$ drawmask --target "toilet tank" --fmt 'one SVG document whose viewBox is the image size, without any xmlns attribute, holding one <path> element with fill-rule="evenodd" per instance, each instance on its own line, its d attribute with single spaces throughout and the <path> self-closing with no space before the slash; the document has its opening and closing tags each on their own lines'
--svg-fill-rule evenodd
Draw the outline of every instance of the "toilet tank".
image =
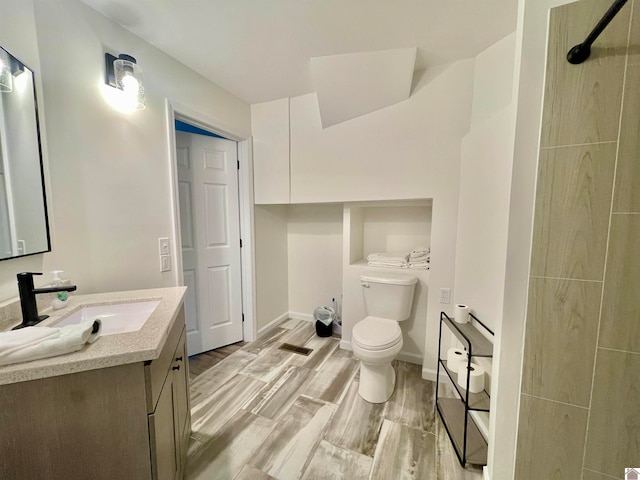
<svg viewBox="0 0 640 480">
<path fill-rule="evenodd" d="M 363 274 L 360 276 L 365 306 L 365 310 L 368 316 L 372 316 L 400 321 L 406 320 L 410 315 L 417 278 L 412 275 L 406 275 L 389 272 L 390 273 L 373 273 Z"/>
</svg>

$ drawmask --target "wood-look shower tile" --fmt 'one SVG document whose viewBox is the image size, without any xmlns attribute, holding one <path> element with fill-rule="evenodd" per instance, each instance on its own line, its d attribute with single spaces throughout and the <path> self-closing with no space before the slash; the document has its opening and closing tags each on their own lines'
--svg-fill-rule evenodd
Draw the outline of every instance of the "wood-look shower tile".
<svg viewBox="0 0 640 480">
<path fill-rule="evenodd" d="M 436 423 L 436 480 L 443 480 L 453 479 L 458 480 L 483 480 L 483 472 L 481 467 L 469 466 L 463 468 L 460 464 L 453 446 L 444 426 L 438 416 Z"/>
<path fill-rule="evenodd" d="M 332 337 L 324 337 L 312 336 L 303 346 L 313 350 L 308 356 L 300 355 L 293 355 L 288 364 L 299 366 L 313 370 L 321 366 L 332 354 L 339 346 L 339 340 Z"/>
<path fill-rule="evenodd" d="M 586 469 L 583 469 L 583 473 L 582 480 L 619 480 L 621 476 L 612 476 L 603 474 Z"/>
<path fill-rule="evenodd" d="M 384 420 L 374 458 L 370 480 L 436 480 L 435 443 L 435 435 L 427 432 Z"/>
<path fill-rule="evenodd" d="M 615 189 L 613 208 L 613 212 L 640 212 L 640 65 L 627 67 L 624 98 L 622 110 L 618 157 L 616 170 Z M 638 25 L 640 29 L 640 19 Z"/>
<path fill-rule="evenodd" d="M 578 479 L 581 475 L 588 409 L 559 403 L 521 394 L 515 479 Z"/>
<path fill-rule="evenodd" d="M 238 350 L 201 374 L 191 382 L 191 388 L 197 390 L 207 393 L 215 391 L 257 358 L 256 354 L 246 352 L 242 350 Z"/>
<path fill-rule="evenodd" d="M 602 281 L 603 277 L 617 144 L 613 143 L 549 149 L 541 151 L 539 163 L 532 250 L 531 275 L 551 277 Z"/>
<path fill-rule="evenodd" d="M 396 373 L 396 386 L 393 394 L 387 403 L 384 418 L 393 422 L 435 433 L 435 383 L 422 379 L 422 366 L 400 361 L 395 361 L 394 366 Z"/>
<path fill-rule="evenodd" d="M 294 366 L 288 366 L 278 377 L 268 384 L 249 402 L 244 405 L 243 408 L 255 414 L 276 420 L 280 419 L 285 412 L 291 407 L 298 395 L 301 388 L 308 379 L 310 375 L 311 371 L 305 368 Z"/>
<path fill-rule="evenodd" d="M 239 473 L 233 480 L 278 480 L 273 477 L 249 465 L 245 465 Z"/>
<path fill-rule="evenodd" d="M 600 311 L 600 302 L 602 291 L 602 283 L 571 280 L 530 278 L 526 326 L 526 339 L 523 362 L 522 393 L 585 407 L 589 406 L 591 386 Z"/>
<path fill-rule="evenodd" d="M 260 355 L 266 352 L 270 351 L 271 347 L 276 346 L 283 342 L 281 338 L 291 332 L 289 330 L 280 327 L 276 327 L 267 332 L 255 341 L 244 346 L 242 350 L 249 353 Z"/>
<path fill-rule="evenodd" d="M 312 398 L 323 400 L 332 403 L 339 403 L 346 392 L 352 379 L 359 368 L 359 361 L 353 356 L 352 352 L 339 349 L 334 351 L 333 355 L 323 364 L 322 368 L 315 371 L 309 381 L 300 392 Z"/>
<path fill-rule="evenodd" d="M 362 399 L 358 393 L 359 381 L 352 382 L 347 392 L 331 422 L 325 438 L 329 442 L 338 446 L 369 456 L 374 454 L 382 426 L 385 404 L 372 404 Z"/>
<path fill-rule="evenodd" d="M 323 440 L 318 447 L 313 457 L 302 478 L 304 480 L 368 480 L 373 460 L 371 457 L 338 447 L 328 442 Z"/>
<path fill-rule="evenodd" d="M 628 65 L 640 65 L 640 3 L 638 0 L 634 0 L 633 4 L 632 21 L 628 57 Z"/>
<path fill-rule="evenodd" d="M 567 50 L 583 41 L 611 4 L 611 0 L 591 0 L 569 4 L 552 9 L 549 26 L 549 40 L 545 88 L 545 103 L 543 111 L 541 142 L 542 147 L 583 144 L 617 140 L 630 13 L 630 8 L 623 8 L 601 35 L 592 49 L 592 54 L 588 61 L 578 65 L 572 65 L 566 61 Z"/>
<path fill-rule="evenodd" d="M 302 474 L 305 468 L 310 463 L 310 457 L 322 438 L 336 407 L 303 397 L 299 397 L 271 433 L 268 439 L 252 457 L 249 463 L 260 470 L 280 480 L 297 480 Z"/>
<path fill-rule="evenodd" d="M 207 436 L 200 448 L 187 457 L 186 480 L 228 480 L 234 478 L 250 460 L 253 455 L 267 440 L 276 422 L 243 411 L 237 411 L 222 428 L 213 434 Z"/>
<path fill-rule="evenodd" d="M 638 250 L 640 246 L 640 215 L 634 214 L 612 214 L 609 241 L 609 247 L 600 326 L 599 346 L 612 349 L 629 351 L 640 353 L 640 302 L 638 302 L 638 293 L 640 289 L 640 263 L 638 259 Z"/>
<path fill-rule="evenodd" d="M 216 391 L 212 392 L 191 409 L 192 429 L 192 436 L 199 440 L 205 442 L 229 420 L 243 405 L 251 400 L 264 387 L 265 383 L 242 375 L 236 375 Z"/>
<path fill-rule="evenodd" d="M 584 468 L 605 473 L 612 476 L 620 475 L 624 467 L 640 466 L 640 354 L 615 351 L 598 348 L 589 421 Z"/>
</svg>

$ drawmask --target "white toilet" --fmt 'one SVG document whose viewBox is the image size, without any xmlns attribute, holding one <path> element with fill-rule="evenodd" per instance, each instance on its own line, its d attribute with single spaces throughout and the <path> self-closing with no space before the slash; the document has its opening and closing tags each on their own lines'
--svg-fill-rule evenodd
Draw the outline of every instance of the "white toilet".
<svg viewBox="0 0 640 480">
<path fill-rule="evenodd" d="M 359 394 L 365 400 L 371 403 L 385 403 L 393 393 L 395 385 L 395 372 L 391 363 L 402 348 L 403 342 L 402 333 L 398 322 L 405 320 L 410 316 L 417 279 L 415 276 L 391 273 L 373 273 L 360 275 L 367 316 L 352 328 L 352 348 L 355 355 L 361 362 L 359 388 Z"/>
</svg>

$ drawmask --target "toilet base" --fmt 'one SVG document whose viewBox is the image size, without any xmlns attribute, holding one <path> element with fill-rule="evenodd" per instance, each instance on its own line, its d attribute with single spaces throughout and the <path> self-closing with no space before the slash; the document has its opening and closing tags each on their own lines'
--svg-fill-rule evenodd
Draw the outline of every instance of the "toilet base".
<svg viewBox="0 0 640 480">
<path fill-rule="evenodd" d="M 359 395 L 366 401 L 370 403 L 383 403 L 387 402 L 393 393 L 395 387 L 396 373 L 391 363 L 379 364 L 366 364 L 361 361 L 360 369 L 359 390 Z"/>
</svg>

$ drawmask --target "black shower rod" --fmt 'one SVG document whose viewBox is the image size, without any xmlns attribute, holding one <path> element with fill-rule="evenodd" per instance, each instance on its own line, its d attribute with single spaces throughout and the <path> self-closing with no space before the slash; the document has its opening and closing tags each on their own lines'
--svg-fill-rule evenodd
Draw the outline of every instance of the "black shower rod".
<svg viewBox="0 0 640 480">
<path fill-rule="evenodd" d="M 578 64 L 582 63 L 590 56 L 592 44 L 604 30 L 620 10 L 627 2 L 627 0 L 615 0 L 611 7 L 607 11 L 591 32 L 583 42 L 571 48 L 567 55 L 567 60 L 573 64 Z"/>
</svg>

